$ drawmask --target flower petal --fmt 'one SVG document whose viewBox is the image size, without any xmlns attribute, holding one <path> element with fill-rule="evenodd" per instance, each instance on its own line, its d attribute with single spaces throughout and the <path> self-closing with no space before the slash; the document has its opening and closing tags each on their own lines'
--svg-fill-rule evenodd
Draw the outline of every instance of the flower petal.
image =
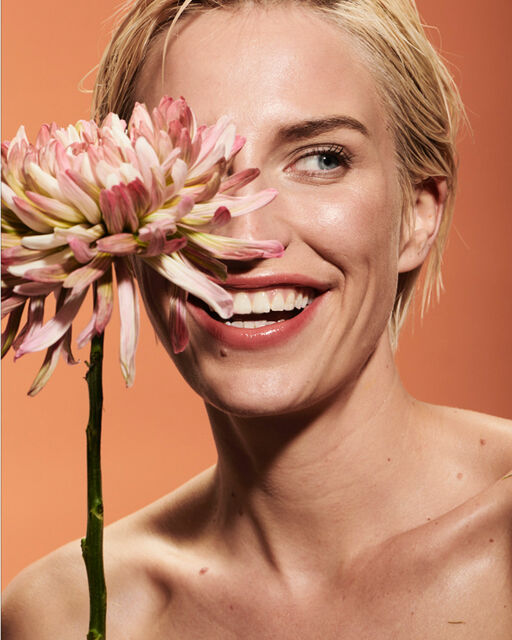
<svg viewBox="0 0 512 640">
<path fill-rule="evenodd" d="M 102 252 L 120 256 L 132 254 L 140 249 L 140 244 L 136 239 L 132 233 L 119 233 L 113 235 L 107 236 L 97 241 L 97 248 Z"/>
<path fill-rule="evenodd" d="M 90 224 L 98 224 L 101 220 L 101 214 L 98 206 L 86 191 L 82 190 L 78 184 L 73 180 L 69 171 L 57 173 L 57 180 L 63 196 L 70 203 L 77 207 L 83 216 L 79 216 L 76 222 L 81 222 L 84 216 Z"/>
<path fill-rule="evenodd" d="M 66 293 L 63 299 L 63 303 L 53 318 L 49 321 L 20 345 L 16 353 L 16 359 L 27 353 L 32 352 L 39 351 L 47 348 L 58 341 L 70 327 L 86 295 L 86 289 L 77 293 L 73 292 Z"/>
<path fill-rule="evenodd" d="M 113 294 L 112 271 L 110 268 L 97 282 L 96 287 L 96 306 L 95 304 L 96 318 L 95 327 L 98 334 L 103 332 L 111 317 L 113 309 Z"/>
<path fill-rule="evenodd" d="M 2 333 L 1 338 L 1 357 L 3 358 L 10 348 L 13 342 L 19 327 L 24 307 L 20 305 L 13 309 L 10 314 L 5 329 Z"/>
<path fill-rule="evenodd" d="M 187 264 L 176 253 L 171 256 L 163 255 L 156 257 L 150 257 L 144 258 L 145 262 L 171 282 L 199 298 L 209 305 L 215 312 L 223 318 L 229 318 L 233 313 L 233 303 L 231 295 L 224 289 L 210 280 L 203 274 Z"/>
<path fill-rule="evenodd" d="M 58 362 L 59 356 L 63 348 L 64 335 L 62 338 L 48 348 L 43 363 L 36 376 L 28 392 L 29 396 L 34 397 L 45 386 L 55 369 Z"/>
<path fill-rule="evenodd" d="M 112 257 L 107 254 L 102 253 L 98 253 L 89 263 L 71 272 L 62 283 L 65 288 L 70 288 L 75 292 L 83 291 L 91 284 L 105 273 L 112 263 Z"/>
<path fill-rule="evenodd" d="M 15 276 L 25 278 L 28 271 L 41 269 L 56 266 L 62 267 L 73 254 L 67 246 L 64 250 L 46 254 L 41 257 L 39 253 L 35 253 L 35 259 L 32 261 L 14 265 L 8 267 L 8 272 Z"/>
<path fill-rule="evenodd" d="M 49 214 L 62 221 L 72 224 L 76 224 L 83 221 L 83 216 L 75 209 L 71 206 L 59 200 L 42 195 L 32 191 L 27 191 L 26 194 L 29 199 L 33 203 L 42 211 Z"/>
<path fill-rule="evenodd" d="M 222 183 L 219 189 L 219 193 L 228 193 L 233 192 L 245 186 L 255 179 L 260 173 L 259 169 L 253 168 L 255 169 L 248 169 L 237 172 L 222 182 Z"/>
<path fill-rule="evenodd" d="M 194 243 L 199 247 L 211 253 L 214 257 L 227 260 L 249 260 L 265 258 L 277 258 L 282 256 L 284 252 L 284 246 L 279 242 L 274 240 L 250 241 L 241 239 L 198 232 L 188 232 L 187 237 L 190 243 Z"/>
<path fill-rule="evenodd" d="M 115 263 L 120 314 L 121 324 L 120 355 L 120 360 L 122 372 L 128 387 L 133 384 L 135 373 L 135 353 L 138 339 L 139 327 L 139 307 L 135 289 L 133 276 L 123 259 Z"/>
<path fill-rule="evenodd" d="M 32 335 L 42 326 L 44 313 L 44 296 L 30 298 L 27 321 L 14 341 L 13 346 L 14 350 L 16 351 L 21 343 Z"/>
<path fill-rule="evenodd" d="M 169 332 L 171 339 L 171 344 L 175 354 L 182 352 L 186 347 L 189 340 L 189 336 L 186 324 L 186 292 L 172 284 L 171 289 L 169 320 Z"/>
<path fill-rule="evenodd" d="M 26 302 L 26 298 L 18 295 L 11 295 L 2 301 L 1 310 L 1 314 L 2 318 L 11 313 L 15 309 L 21 306 L 23 308 Z"/>
<path fill-rule="evenodd" d="M 47 295 L 57 288 L 61 286 L 61 282 L 54 282 L 50 283 L 46 282 L 40 282 L 30 281 L 28 282 L 24 282 L 14 287 L 14 293 L 19 294 L 25 296 L 34 296 Z"/>
<path fill-rule="evenodd" d="M 2 183 L 2 199 L 6 207 L 16 214 L 20 221 L 24 223 L 29 228 L 39 233 L 47 233 L 53 231 L 53 221 L 21 198 L 18 197 L 7 184 Z"/>
</svg>

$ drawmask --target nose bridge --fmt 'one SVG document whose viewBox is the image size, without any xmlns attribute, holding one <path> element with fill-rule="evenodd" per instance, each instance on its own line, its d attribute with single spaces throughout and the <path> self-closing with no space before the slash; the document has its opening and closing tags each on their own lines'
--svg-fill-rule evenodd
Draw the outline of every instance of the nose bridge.
<svg viewBox="0 0 512 640">
<path fill-rule="evenodd" d="M 260 240 L 277 239 L 271 234 L 276 233 L 275 205 L 276 197 L 272 202 L 258 209 L 240 215 L 236 214 L 238 202 L 233 203 L 232 210 L 233 216 L 229 223 L 223 226 L 220 231 L 223 235 L 250 240 Z M 255 168 L 259 169 L 259 175 L 249 183 L 231 192 L 230 195 L 239 198 L 254 196 L 263 190 L 271 188 L 271 180 L 266 167 L 262 165 L 262 159 L 258 143 L 258 137 L 255 131 L 247 137 L 243 146 L 232 160 L 230 173 L 235 174 L 241 171 Z"/>
<path fill-rule="evenodd" d="M 278 240 L 286 247 L 289 242 L 289 234 L 283 221 L 278 192 L 273 200 L 267 204 L 250 212 L 239 215 L 235 212 L 230 222 L 222 228 L 223 235 L 249 240 Z M 267 189 L 274 188 L 264 167 L 259 166 L 260 173 L 255 179 L 232 194 L 236 197 L 253 196 Z M 256 168 L 254 163 L 239 162 L 238 166 L 234 165 L 234 172 L 249 168 Z"/>
</svg>

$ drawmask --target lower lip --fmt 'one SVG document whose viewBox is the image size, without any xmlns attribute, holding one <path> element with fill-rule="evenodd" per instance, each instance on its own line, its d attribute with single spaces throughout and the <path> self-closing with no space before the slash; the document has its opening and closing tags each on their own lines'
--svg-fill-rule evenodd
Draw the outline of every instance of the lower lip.
<svg viewBox="0 0 512 640">
<path fill-rule="evenodd" d="M 204 329 L 218 341 L 228 346 L 240 349 L 254 350 L 277 345 L 295 336 L 304 329 L 307 324 L 312 320 L 325 293 L 316 297 L 302 312 L 290 319 L 253 329 L 234 327 L 212 318 L 206 311 L 190 302 L 187 303 L 187 309 L 198 325 Z"/>
</svg>

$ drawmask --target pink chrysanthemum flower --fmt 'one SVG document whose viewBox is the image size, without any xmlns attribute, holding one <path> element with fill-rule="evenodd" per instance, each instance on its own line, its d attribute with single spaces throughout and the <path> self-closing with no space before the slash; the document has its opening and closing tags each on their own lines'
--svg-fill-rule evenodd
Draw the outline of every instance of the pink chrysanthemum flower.
<svg viewBox="0 0 512 640">
<path fill-rule="evenodd" d="M 244 142 L 228 118 L 222 118 L 212 127 L 197 127 L 193 114 L 183 99 L 164 97 L 150 116 L 144 105 L 136 104 L 128 125 L 114 114 L 109 114 L 100 126 L 88 120 L 66 128 L 43 125 L 33 146 L 28 142 L 23 126 L 11 142 L 2 144 L 2 316 L 9 315 L 2 339 L 2 356 L 12 344 L 17 356 L 47 348 L 46 358 L 29 392 L 32 396 L 45 385 L 61 353 L 68 362 L 74 362 L 70 347 L 72 324 L 90 286 L 94 284 L 94 306 L 91 320 L 76 340 L 80 347 L 105 329 L 113 310 L 113 271 L 116 275 L 121 322 L 120 361 L 127 384 L 132 384 L 140 315 L 135 288 L 135 273 L 150 267 L 170 281 L 169 327 L 175 352 L 185 349 L 188 339 L 184 321 L 186 295 L 190 293 L 200 298 L 223 318 L 232 316 L 231 294 L 211 280 L 224 277 L 226 270 L 221 260 L 242 260 L 280 256 L 283 249 L 277 241 L 247 241 L 211 234 L 233 216 L 245 214 L 269 203 L 277 193 L 271 189 L 243 197 L 230 194 L 258 176 L 258 169 L 248 169 L 228 177 L 227 167 Z M 57 298 L 55 315 L 43 325 L 44 305 L 50 292 Z M 29 303 L 26 324 L 20 329 L 23 308 Z"/>
</svg>

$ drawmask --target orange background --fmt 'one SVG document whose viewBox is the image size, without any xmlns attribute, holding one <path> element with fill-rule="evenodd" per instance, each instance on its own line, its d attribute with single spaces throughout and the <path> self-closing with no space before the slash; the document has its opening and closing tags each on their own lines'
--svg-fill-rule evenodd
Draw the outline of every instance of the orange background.
<svg viewBox="0 0 512 640">
<path fill-rule="evenodd" d="M 398 362 L 406 387 L 421 399 L 512 417 L 511 362 L 512 273 L 510 255 L 512 223 L 509 197 L 512 96 L 510 76 L 512 4 L 509 0 L 417 0 L 425 22 L 440 28 L 431 32 L 434 42 L 440 44 L 459 82 L 473 128 L 473 136 L 467 133 L 460 140 L 461 178 L 455 221 L 445 259 L 445 291 L 440 303 L 430 310 L 424 321 L 410 322 L 401 340 Z M 33 400 L 25 395 L 44 355 L 29 354 L 13 365 L 10 353 L 3 364 L 3 585 L 26 565 L 85 531 L 86 492 L 84 431 L 87 419 L 87 394 L 84 364 L 69 368 L 62 362 L 45 390 Z M 117 323 L 108 326 L 106 343 L 103 460 L 106 521 L 111 522 L 165 494 L 216 460 L 203 406 L 183 382 L 161 347 L 157 347 L 152 329 L 144 317 L 137 357 L 136 386 L 126 391 L 118 366 Z M 2 140 L 12 138 L 20 122 L 25 124 L 32 138 L 41 123 L 54 120 L 63 125 L 88 115 L 90 96 L 77 91 L 79 80 L 96 64 L 109 35 L 110 19 L 119 0 L 32 1 L 4 0 L 2 28 L 3 78 Z M 83 313 L 78 326 L 83 327 L 87 319 Z M 77 355 L 87 360 L 86 349 Z"/>
</svg>

